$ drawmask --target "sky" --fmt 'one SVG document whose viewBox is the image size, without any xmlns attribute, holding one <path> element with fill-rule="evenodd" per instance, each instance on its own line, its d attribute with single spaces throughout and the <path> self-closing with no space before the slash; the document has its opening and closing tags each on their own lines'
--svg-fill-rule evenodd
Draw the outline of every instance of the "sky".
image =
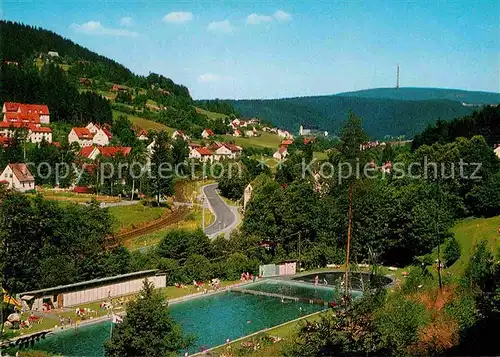
<svg viewBox="0 0 500 357">
<path fill-rule="evenodd" d="M 4 0 L 0 5 L 2 18 L 49 29 L 94 51 L 118 61 L 138 74 L 159 73 L 187 86 L 195 99 L 226 98 L 277 98 L 329 94 L 371 88 L 396 86 L 396 65 L 400 64 L 400 82 L 402 87 L 436 87 L 500 92 L 500 0 L 474 1 L 394 1 L 262 0 L 217 1 L 203 0 L 179 1 L 124 1 L 94 0 L 50 1 Z"/>
</svg>

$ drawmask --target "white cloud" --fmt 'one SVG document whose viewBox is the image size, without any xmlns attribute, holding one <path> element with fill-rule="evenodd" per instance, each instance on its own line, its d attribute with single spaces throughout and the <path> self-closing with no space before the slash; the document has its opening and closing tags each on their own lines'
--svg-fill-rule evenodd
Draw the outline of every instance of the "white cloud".
<svg viewBox="0 0 500 357">
<path fill-rule="evenodd" d="M 229 33 L 233 32 L 235 28 L 232 26 L 228 20 L 223 20 L 225 21 L 216 21 L 212 22 L 208 25 L 207 30 L 212 32 Z"/>
<path fill-rule="evenodd" d="M 120 24 L 123 26 L 132 26 L 134 23 L 133 19 L 130 17 L 124 17 L 120 19 Z"/>
<path fill-rule="evenodd" d="M 193 19 L 193 14 L 190 12 L 170 12 L 163 17 L 163 21 L 168 23 L 179 24 L 187 23 Z"/>
<path fill-rule="evenodd" d="M 273 22 L 273 16 L 261 15 L 255 13 L 251 13 L 253 14 L 248 15 L 246 20 L 247 24 L 256 25 L 263 23 Z"/>
<path fill-rule="evenodd" d="M 98 21 L 89 21 L 85 23 L 79 24 L 73 23 L 70 27 L 75 30 L 75 31 L 92 35 L 105 35 L 114 36 L 135 37 L 139 36 L 137 32 L 119 28 L 111 28 L 105 27 Z"/>
<path fill-rule="evenodd" d="M 232 78 L 228 76 L 223 76 L 209 72 L 202 74 L 198 77 L 198 82 L 201 83 L 212 83 L 226 81 L 232 80 Z"/>
<path fill-rule="evenodd" d="M 290 21 L 292 17 L 292 15 L 282 10 L 277 10 L 273 15 L 276 20 L 283 22 Z"/>
</svg>

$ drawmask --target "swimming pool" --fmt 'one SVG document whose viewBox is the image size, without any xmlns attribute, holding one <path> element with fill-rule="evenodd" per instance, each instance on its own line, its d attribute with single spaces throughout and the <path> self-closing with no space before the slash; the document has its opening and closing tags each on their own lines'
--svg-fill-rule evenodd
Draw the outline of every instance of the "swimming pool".
<svg viewBox="0 0 500 357">
<path fill-rule="evenodd" d="M 288 301 L 283 302 L 279 299 L 271 297 L 254 295 L 228 291 L 172 304 L 171 309 L 172 316 L 182 327 L 185 333 L 195 337 L 195 343 L 188 349 L 189 353 L 199 352 L 201 348 L 207 349 L 225 343 L 227 338 L 233 340 L 263 329 L 275 326 L 311 313 L 323 310 L 324 306 L 300 302 Z M 71 330 L 64 331 L 50 336 L 34 345 L 35 349 L 66 356 L 104 356 L 104 350 L 103 345 L 110 335 L 111 323 L 107 321 L 80 327 L 77 335 Z"/>
</svg>

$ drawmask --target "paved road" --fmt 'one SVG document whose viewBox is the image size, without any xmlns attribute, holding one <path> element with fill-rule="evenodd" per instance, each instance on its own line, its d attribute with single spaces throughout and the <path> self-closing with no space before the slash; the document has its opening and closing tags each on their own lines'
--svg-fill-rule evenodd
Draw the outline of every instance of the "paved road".
<svg viewBox="0 0 500 357">
<path fill-rule="evenodd" d="M 216 190 L 217 184 L 213 184 L 207 185 L 202 188 L 204 194 L 208 201 L 210 207 L 215 216 L 215 220 L 210 226 L 206 227 L 204 231 L 209 237 L 214 238 L 220 234 L 225 233 L 227 238 L 228 238 L 231 231 L 236 227 L 239 222 L 239 214 L 236 207 L 233 207 L 226 204 L 219 195 Z"/>
</svg>

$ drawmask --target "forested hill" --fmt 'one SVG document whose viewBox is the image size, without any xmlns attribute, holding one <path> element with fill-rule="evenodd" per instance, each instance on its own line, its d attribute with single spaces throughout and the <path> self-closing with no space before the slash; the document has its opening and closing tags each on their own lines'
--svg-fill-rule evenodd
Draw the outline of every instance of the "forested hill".
<svg viewBox="0 0 500 357">
<path fill-rule="evenodd" d="M 380 88 L 368 89 L 350 92 L 338 93 L 337 96 L 386 99 L 405 100 L 450 100 L 468 104 L 496 104 L 500 103 L 500 93 L 476 91 L 469 91 L 453 89 L 431 88 L 403 87 L 401 88 Z"/>
<path fill-rule="evenodd" d="M 235 100 L 231 101 L 236 111 L 247 117 L 255 116 L 271 121 L 276 125 L 297 132 L 300 125 L 310 126 L 333 133 L 338 133 L 350 110 L 363 118 L 363 125 L 369 135 L 373 138 L 382 138 L 386 135 L 412 137 L 439 119 L 448 121 L 457 117 L 471 114 L 475 108 L 464 106 L 459 101 L 443 100 L 427 100 L 423 101 L 352 97 L 331 95 L 268 100 Z"/>
<path fill-rule="evenodd" d="M 58 52 L 59 58 L 50 58 L 54 63 L 64 64 L 68 74 L 76 78 L 81 77 L 86 77 L 128 86 L 148 88 L 153 84 L 175 95 L 191 99 L 187 87 L 176 84 L 168 78 L 151 73 L 148 77 L 137 75 L 124 66 L 113 60 L 91 51 L 51 31 L 10 21 L 0 21 L 0 37 L 2 41 L 0 48 L 0 60 L 5 61 L 14 61 L 25 67 L 32 64 L 36 59 L 46 57 L 49 51 Z"/>
</svg>

